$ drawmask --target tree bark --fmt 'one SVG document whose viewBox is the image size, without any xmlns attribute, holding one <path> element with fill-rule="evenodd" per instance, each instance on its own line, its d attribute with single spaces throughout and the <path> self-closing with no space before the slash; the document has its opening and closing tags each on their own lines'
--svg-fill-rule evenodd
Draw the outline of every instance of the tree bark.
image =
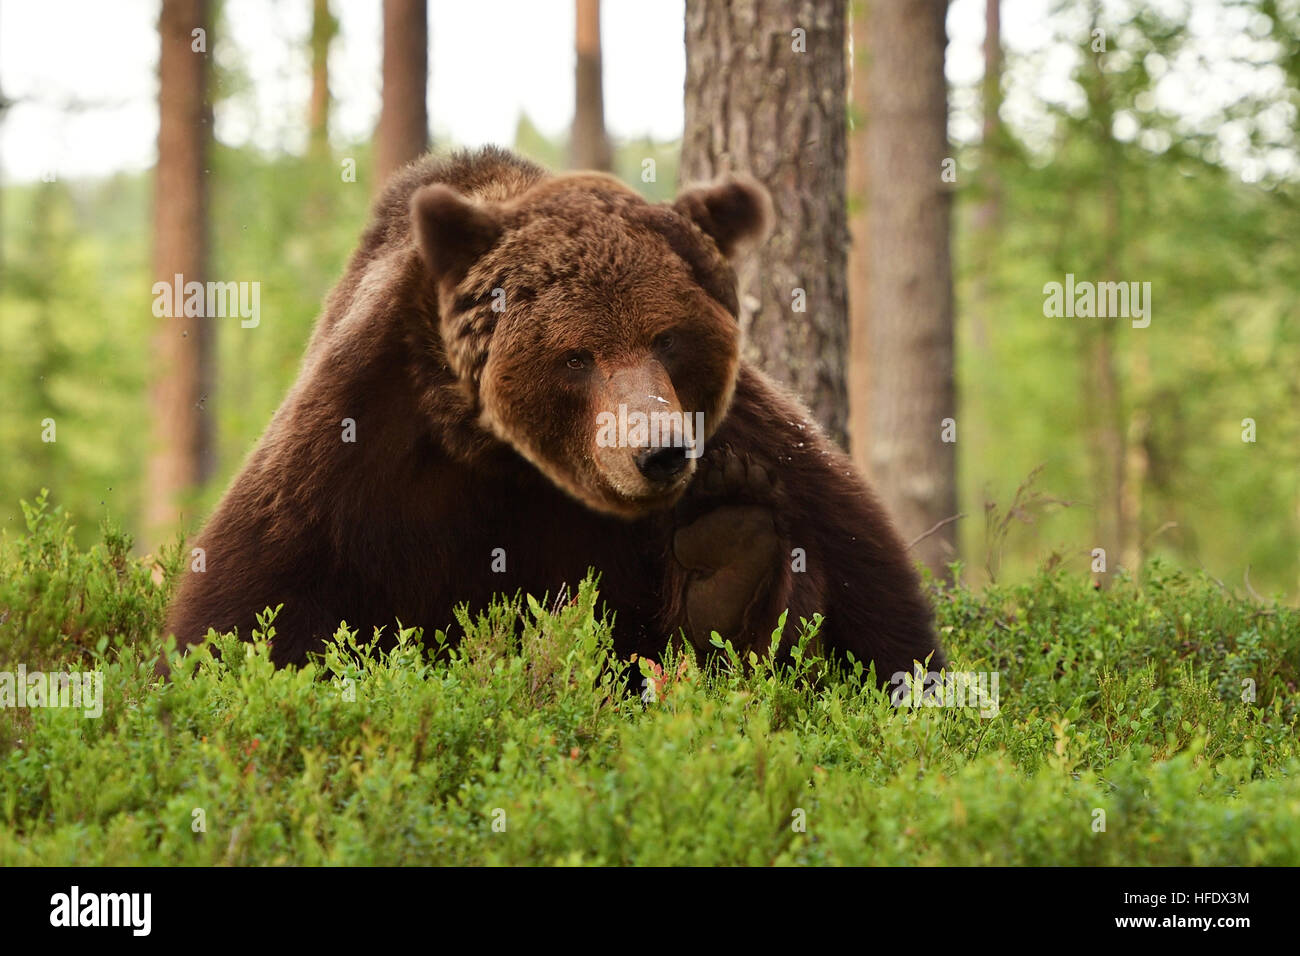
<svg viewBox="0 0 1300 956">
<path fill-rule="evenodd" d="M 868 198 L 869 180 L 866 135 L 869 57 L 870 46 L 867 29 L 867 7 L 870 0 L 859 0 L 851 4 L 851 55 L 850 129 L 848 140 L 848 207 L 851 242 L 848 257 L 849 345 L 848 384 L 848 429 L 849 449 L 855 464 L 868 479 L 872 477 L 871 455 L 870 348 L 869 215 Z"/>
<path fill-rule="evenodd" d="M 377 133 L 375 190 L 380 190 L 394 171 L 424 153 L 428 147 L 428 120 L 426 100 L 428 77 L 428 55 L 427 0 L 383 0 L 383 19 L 382 103 Z"/>
<path fill-rule="evenodd" d="M 211 132 L 211 106 L 208 100 L 207 78 L 211 39 L 208 0 L 164 0 L 160 14 L 159 113 L 158 157 L 155 172 L 153 273 L 156 280 L 172 285 L 177 274 L 186 282 L 205 282 L 207 250 L 207 155 Z M 185 316 L 183 302 L 173 304 L 173 316 L 160 318 L 153 341 L 157 376 L 152 391 L 153 445 L 148 466 L 148 488 L 145 521 L 145 539 L 155 545 L 181 518 L 186 495 L 212 475 L 214 466 L 212 395 L 214 381 L 215 331 L 211 318 Z M 205 52 L 195 52 L 193 30 L 202 29 Z"/>
<path fill-rule="evenodd" d="M 871 3 L 869 18 L 870 53 L 867 151 L 870 174 L 870 262 L 872 475 L 904 538 L 911 541 L 956 513 L 955 442 L 943 440 L 944 419 L 955 420 L 953 297 L 950 252 L 950 195 L 941 177 L 944 160 L 950 157 L 946 133 L 947 105 L 944 70 L 946 0 Z M 951 522 L 918 543 L 913 553 L 939 576 L 947 577 L 947 564 L 956 558 L 956 522 Z"/>
<path fill-rule="evenodd" d="M 328 0 L 314 0 L 312 27 L 310 42 L 312 73 L 312 83 L 309 113 L 309 154 L 318 159 L 328 154 L 329 116 L 330 102 L 328 60 L 330 48 L 339 28 L 338 20 L 331 13 Z"/>
<path fill-rule="evenodd" d="M 600 0 L 575 0 L 576 30 L 575 112 L 572 125 L 570 163 L 572 168 L 608 171 L 612 168 L 612 155 L 604 123 L 603 86 L 600 29 Z"/>
<path fill-rule="evenodd" d="M 846 8 L 842 0 L 806 0 L 793 4 L 776 0 L 687 0 L 685 114 L 681 170 L 682 182 L 706 181 L 734 171 L 751 173 L 770 190 L 775 208 L 775 233 L 740 271 L 741 325 L 746 337 L 745 356 L 800 395 L 835 442 L 846 444 L 847 408 L 846 372 L 848 337 L 846 274 L 847 232 L 845 201 L 846 103 Z"/>
</svg>

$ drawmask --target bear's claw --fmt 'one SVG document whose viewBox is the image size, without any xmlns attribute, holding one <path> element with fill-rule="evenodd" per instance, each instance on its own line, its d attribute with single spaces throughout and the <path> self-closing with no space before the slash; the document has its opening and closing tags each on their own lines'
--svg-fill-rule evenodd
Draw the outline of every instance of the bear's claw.
<svg viewBox="0 0 1300 956">
<path fill-rule="evenodd" d="M 699 461 L 696 475 L 677 508 L 679 527 L 724 503 L 745 503 L 775 508 L 778 504 L 779 490 L 774 471 L 748 455 L 737 452 L 729 446 L 710 450 Z"/>
</svg>

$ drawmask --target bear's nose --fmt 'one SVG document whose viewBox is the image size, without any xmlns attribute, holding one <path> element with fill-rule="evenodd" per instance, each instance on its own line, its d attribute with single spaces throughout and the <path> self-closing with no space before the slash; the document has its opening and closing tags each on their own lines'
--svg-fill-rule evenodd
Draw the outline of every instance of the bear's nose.
<svg viewBox="0 0 1300 956">
<path fill-rule="evenodd" d="M 663 484 L 678 476 L 685 470 L 687 463 L 684 447 L 666 447 L 662 448 L 651 448 L 638 452 L 635 457 L 636 465 L 643 476 L 654 483 Z"/>
</svg>

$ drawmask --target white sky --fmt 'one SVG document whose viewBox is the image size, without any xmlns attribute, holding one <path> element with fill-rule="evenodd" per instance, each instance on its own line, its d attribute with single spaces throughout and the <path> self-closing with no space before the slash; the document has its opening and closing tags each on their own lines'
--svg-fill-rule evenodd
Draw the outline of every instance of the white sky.
<svg viewBox="0 0 1300 956">
<path fill-rule="evenodd" d="M 158 0 L 0 0 L 0 92 L 16 102 L 0 125 L 0 177 L 9 182 L 30 180 L 53 168 L 61 178 L 149 168 L 155 159 Z M 430 0 L 430 109 L 436 142 L 462 145 L 511 144 L 519 114 L 526 113 L 547 134 L 563 133 L 570 121 L 573 98 L 573 0 Z M 209 38 L 219 65 L 240 64 L 251 78 L 251 89 L 218 104 L 216 134 L 224 143 L 257 145 L 269 152 L 303 147 L 309 82 L 307 47 L 311 0 L 227 0 L 223 22 L 228 34 Z M 602 4 L 606 122 L 613 135 L 676 139 L 682 128 L 683 0 L 607 0 Z M 379 111 L 380 0 L 332 0 L 342 27 L 331 56 L 332 132 L 338 142 L 370 136 Z M 1005 116 L 1022 127 L 1042 118 L 1041 101 L 1070 102 L 1069 57 L 1045 56 L 1048 0 L 1003 0 L 1003 31 L 1006 48 L 1023 54 L 1032 74 L 1008 96 Z M 1247 82 L 1243 74 L 1199 63 L 1192 71 L 1173 71 L 1160 92 L 1161 104 L 1194 118 Z M 953 0 L 949 11 L 947 73 L 956 89 L 974 83 L 982 74 L 983 0 Z M 1224 31 L 1242 33 L 1244 24 L 1218 0 L 1191 0 L 1210 61 L 1232 46 Z M 973 139 L 978 134 L 960 111 L 971 104 L 955 94 L 954 138 Z M 1276 119 L 1284 128 L 1295 116 L 1282 111 Z M 1185 0 L 1149 0 L 1177 5 Z"/>
</svg>

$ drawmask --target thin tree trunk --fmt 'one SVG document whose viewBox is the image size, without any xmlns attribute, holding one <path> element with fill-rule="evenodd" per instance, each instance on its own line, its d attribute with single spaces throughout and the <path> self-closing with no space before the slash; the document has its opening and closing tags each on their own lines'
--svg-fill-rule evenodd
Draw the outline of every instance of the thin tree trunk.
<svg viewBox="0 0 1300 956">
<path fill-rule="evenodd" d="M 867 30 L 867 7 L 871 0 L 859 0 L 851 5 L 852 48 L 851 53 L 850 133 L 848 139 L 848 202 L 851 243 L 848 258 L 849 342 L 848 386 L 849 406 L 848 431 L 850 452 L 855 463 L 866 477 L 871 478 L 870 318 L 868 168 L 866 133 L 869 57 L 870 45 Z"/>
<path fill-rule="evenodd" d="M 705 181 L 733 171 L 747 172 L 763 182 L 771 193 L 775 210 L 775 233 L 741 270 L 741 320 L 746 356 L 802 397 L 835 442 L 846 443 L 847 407 L 846 371 L 848 338 L 846 273 L 847 231 L 845 202 L 846 104 L 846 8 L 842 0 L 809 0 L 793 6 L 780 0 L 686 0 L 685 119 L 681 173 L 684 182 Z"/>
<path fill-rule="evenodd" d="M 982 86 L 982 139 L 980 153 L 980 174 L 983 196 L 973 215 L 975 275 L 968 311 L 973 343 L 983 361 L 989 361 L 990 313 L 995 308 L 990 296 L 990 277 L 994 268 L 1002 218 L 1002 187 L 999 175 L 1001 126 L 1000 120 L 1002 59 L 1000 29 L 1000 0 L 985 0 L 986 33 L 983 46 L 985 71 Z"/>
<path fill-rule="evenodd" d="M 0 280 L 3 280 L 4 268 L 3 219 L 2 206 L 0 206 Z M 2 125 L 8 108 L 11 104 L 4 94 L 2 89 L 0 89 L 0 125 Z M 0 203 L 3 199 L 3 186 L 0 182 Z M 0 162 L 0 169 L 3 169 L 3 164 Z"/>
<path fill-rule="evenodd" d="M 1090 443 L 1095 464 L 1097 501 L 1094 512 L 1098 545 L 1107 551 L 1109 572 L 1116 560 L 1124 564 L 1140 559 L 1134 548 L 1136 514 L 1130 516 L 1129 511 L 1140 507 L 1140 494 L 1135 495 L 1127 488 L 1127 440 L 1124 419 L 1122 387 L 1116 366 L 1117 320 L 1113 318 L 1091 319 L 1085 333 L 1089 343 L 1087 367 L 1090 373 L 1084 407 L 1090 409 Z M 1112 135 L 1114 104 L 1107 78 L 1096 59 L 1092 56 L 1093 83 L 1090 96 L 1089 115 L 1094 118 L 1096 132 L 1109 159 L 1101 193 L 1104 217 L 1102 248 L 1104 281 L 1116 281 L 1122 255 L 1123 235 L 1122 193 L 1117 179 L 1123 166 L 1119 145 Z M 1101 9 L 1098 3 L 1093 4 L 1092 30 L 1098 26 Z M 1111 581 L 1111 573 L 1097 579 L 1103 586 Z"/>
<path fill-rule="evenodd" d="M 612 162 L 611 150 L 604 123 L 603 90 L 600 26 L 600 0 L 576 0 L 576 43 L 575 108 L 571 134 L 571 167 L 578 169 L 610 170 Z"/>
<path fill-rule="evenodd" d="M 65 263 L 62 256 L 65 248 L 55 235 L 56 200 L 59 188 L 54 182 L 41 182 L 36 188 L 29 221 L 31 227 L 27 251 L 30 257 L 30 296 L 34 305 L 34 326 L 31 338 L 34 360 L 27 389 L 39 414 L 33 417 L 40 422 L 48 415 L 58 423 L 66 409 L 52 386 L 68 364 L 68 354 L 55 332 L 54 306 Z M 52 473 L 56 464 L 56 442 L 34 441 L 34 450 L 23 456 L 31 472 L 43 478 Z M 41 485 L 24 488 L 25 493 L 38 494 Z"/>
<path fill-rule="evenodd" d="M 194 30 L 203 30 L 203 47 L 211 51 L 209 11 L 207 0 L 164 0 L 160 16 L 159 111 L 158 159 L 155 172 L 153 273 L 156 280 L 172 285 L 179 274 L 185 283 L 205 281 L 207 249 L 207 154 L 211 131 L 211 109 L 207 93 L 208 52 L 195 52 Z M 154 339 L 154 367 L 159 371 L 152 390 L 153 446 L 148 466 L 145 524 L 146 539 L 155 544 L 182 516 L 186 495 L 212 475 L 214 466 L 212 398 L 215 352 L 215 328 L 210 318 L 185 316 L 183 302 L 175 302 L 172 316 L 159 319 Z"/>
<path fill-rule="evenodd" d="M 1105 549 L 1109 558 L 1108 567 L 1113 573 L 1115 560 L 1122 560 L 1126 544 L 1123 517 L 1125 454 L 1125 440 L 1121 407 L 1120 383 L 1116 372 L 1114 351 L 1115 325 L 1110 319 L 1091 320 L 1094 324 L 1088 331 L 1088 388 L 1085 406 L 1092 421 L 1090 440 L 1095 468 L 1095 488 L 1097 496 L 1095 511 L 1096 532 L 1099 546 Z"/>
<path fill-rule="evenodd" d="M 1126 531 L 1126 545 L 1123 557 L 1124 563 L 1136 576 L 1144 566 L 1148 553 L 1148 538 L 1143 516 L 1146 492 L 1150 483 L 1151 461 L 1150 456 L 1152 381 L 1148 333 L 1147 329 L 1132 329 L 1130 325 L 1120 324 L 1119 328 L 1128 330 L 1131 358 L 1126 379 L 1128 400 L 1132 410 L 1125 433 L 1126 445 L 1121 521 Z M 1139 208 L 1132 212 L 1141 221 L 1150 221 L 1156 214 L 1149 194 L 1137 189 Z M 1121 159 L 1118 144 L 1114 144 L 1116 163 Z M 1108 321 L 1125 322 L 1121 319 Z"/>
<path fill-rule="evenodd" d="M 981 175 L 984 181 L 985 196 L 975 215 L 976 230 L 995 231 L 1000 222 L 1002 193 L 997 164 L 1001 131 L 1000 117 L 1001 95 L 1001 69 L 1002 59 L 1000 29 L 1000 0 L 985 0 L 986 32 L 983 46 L 984 62 L 984 76 L 982 84 L 982 114 Z"/>
<path fill-rule="evenodd" d="M 1123 562 L 1136 576 L 1146 561 L 1146 543 L 1143 538 L 1142 517 L 1145 490 L 1150 470 L 1148 443 L 1150 437 L 1151 415 L 1146 407 L 1138 404 L 1133 410 L 1126 431 L 1124 481 L 1120 505 L 1121 523 L 1124 530 Z M 1131 372 L 1131 395 L 1144 395 L 1150 383 L 1150 365 L 1145 340 L 1134 342 Z"/>
<path fill-rule="evenodd" d="M 382 98 L 380 118 L 377 133 L 375 190 L 381 189 L 393 172 L 424 153 L 428 147 L 428 120 L 426 100 L 428 77 L 428 55 L 427 0 L 383 0 L 383 31 Z"/>
<path fill-rule="evenodd" d="M 946 0 L 872 3 L 868 27 L 871 46 L 867 143 L 870 174 L 870 262 L 872 471 L 877 487 L 907 540 L 915 538 L 956 513 L 955 442 L 943 441 L 944 419 L 955 419 L 953 300 L 950 252 L 950 194 L 941 178 L 944 160 L 950 156 L 946 134 L 947 104 L 944 70 Z M 956 558 L 956 522 L 951 522 L 919 542 L 913 553 L 938 575 L 947 577 L 947 564 Z"/>
<path fill-rule="evenodd" d="M 338 20 L 332 15 L 328 0 L 313 0 L 313 16 L 310 42 L 312 71 L 312 83 L 309 113 L 309 152 L 315 159 L 328 155 L 329 120 L 330 100 L 328 60 L 331 44 L 339 29 Z"/>
</svg>

